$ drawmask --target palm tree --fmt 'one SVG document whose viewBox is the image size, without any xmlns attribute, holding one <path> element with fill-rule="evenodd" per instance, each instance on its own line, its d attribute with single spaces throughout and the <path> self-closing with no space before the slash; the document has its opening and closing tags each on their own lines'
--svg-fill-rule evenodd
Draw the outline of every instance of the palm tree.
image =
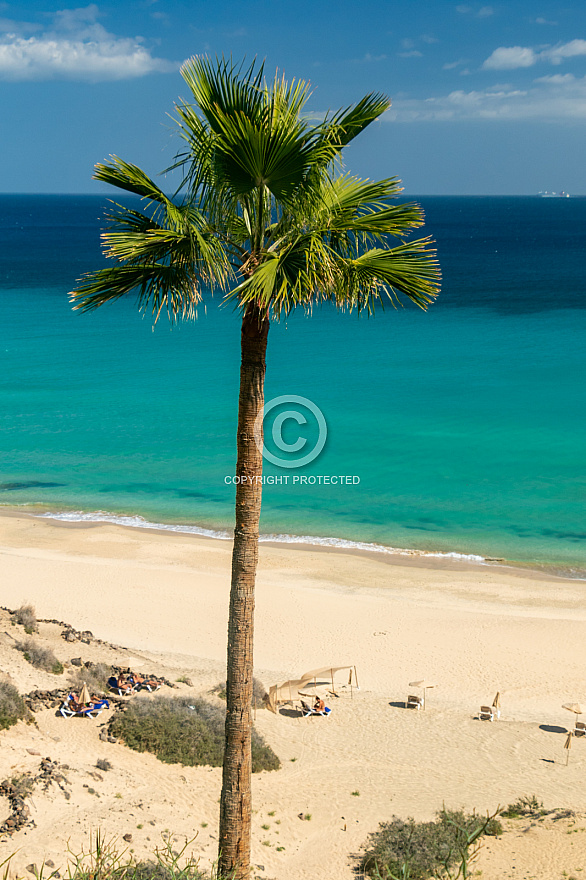
<svg viewBox="0 0 586 880">
<path fill-rule="evenodd" d="M 237 438 L 237 476 L 246 477 L 237 487 L 228 632 L 226 741 L 220 814 L 219 875 L 245 878 L 249 873 L 251 806 L 251 705 L 252 699 L 254 596 L 261 498 L 262 455 L 254 438 L 255 421 L 264 404 L 265 357 L 270 323 L 300 307 L 309 312 L 316 303 L 329 302 L 338 308 L 372 313 L 387 300 L 396 304 L 401 294 L 425 309 L 439 290 L 439 268 L 429 238 L 406 240 L 410 232 L 424 223 L 420 206 L 390 202 L 401 190 L 397 178 L 373 182 L 342 173 L 341 150 L 391 105 L 385 95 L 370 94 L 352 106 L 313 122 L 303 112 L 309 93 L 306 82 L 288 82 L 277 74 L 272 81 L 265 80 L 263 65 L 235 66 L 230 60 L 193 57 L 180 70 L 194 98 L 176 105 L 178 130 L 185 143 L 172 168 L 182 170 L 182 185 L 171 199 L 143 171 L 113 155 L 109 164 L 97 164 L 94 178 L 142 197 L 142 210 L 116 204 L 108 213 L 109 228 L 102 236 L 105 255 L 115 263 L 83 277 L 72 295 L 74 308 L 88 311 L 129 294 L 136 294 L 139 309 L 151 312 L 155 322 L 165 310 L 173 320 L 192 318 L 205 290 L 219 290 L 236 305 L 241 317 L 241 364 Z"/>
</svg>

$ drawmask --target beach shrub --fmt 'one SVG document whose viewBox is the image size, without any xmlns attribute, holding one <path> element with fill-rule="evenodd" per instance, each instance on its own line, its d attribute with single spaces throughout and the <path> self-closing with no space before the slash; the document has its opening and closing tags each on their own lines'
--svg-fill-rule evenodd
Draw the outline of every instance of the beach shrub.
<svg viewBox="0 0 586 880">
<path fill-rule="evenodd" d="M 225 740 L 225 710 L 204 700 L 187 697 L 167 697 L 157 696 L 151 699 L 136 700 L 126 705 L 122 711 L 117 712 L 110 724 L 110 733 L 121 739 L 132 749 L 154 753 L 164 763 L 178 763 L 188 766 L 206 765 L 213 766 L 222 766 Z M 273 770 L 280 768 L 280 760 L 254 728 L 252 734 L 252 771 Z"/>
<path fill-rule="evenodd" d="M 406 878 L 410 880 L 427 880 L 431 877 L 443 876 L 456 865 L 469 861 L 471 857 L 470 849 L 481 834 L 494 836 L 502 833 L 502 824 L 493 816 L 484 818 L 473 814 L 443 809 L 437 813 L 436 821 L 429 822 L 416 822 L 411 818 L 404 820 L 394 816 L 390 822 L 381 823 L 377 832 L 370 834 L 359 866 L 365 874 L 378 880 L 392 880 Z"/>
<path fill-rule="evenodd" d="M 499 814 L 505 818 L 536 818 L 545 815 L 546 811 L 543 808 L 543 802 L 539 801 L 535 795 L 519 797 L 516 801 L 508 805 L 508 807 Z"/>
<path fill-rule="evenodd" d="M 16 687 L 10 682 L 6 680 L 0 680 L 0 730 L 4 730 L 17 723 L 17 720 L 28 718 L 28 711 L 23 698 L 19 693 Z"/>
<path fill-rule="evenodd" d="M 108 759 L 100 758 L 96 761 L 96 768 L 105 772 L 111 770 L 113 766 Z"/>
<path fill-rule="evenodd" d="M 14 621 L 24 627 L 26 633 L 30 635 L 35 632 L 38 632 L 38 623 L 34 606 L 29 604 L 25 604 L 12 613 Z"/>
<path fill-rule="evenodd" d="M 31 637 L 22 642 L 17 642 L 16 647 L 20 650 L 27 661 L 37 668 L 56 675 L 63 673 L 64 667 L 56 657 L 50 648 L 44 647 L 35 642 Z"/>
<path fill-rule="evenodd" d="M 32 794 L 35 783 L 30 773 L 23 773 L 11 778 L 9 782 L 11 792 L 11 796 L 24 799 Z"/>
<path fill-rule="evenodd" d="M 164 838 L 161 846 L 155 848 L 152 859 L 137 861 L 126 845 L 121 845 L 116 838 L 107 840 L 98 832 L 92 837 L 89 850 L 78 853 L 69 852 L 69 863 L 67 867 L 67 880 L 209 880 L 209 875 L 200 871 L 197 858 L 187 852 L 193 841 L 186 841 L 178 850 L 169 835 Z"/>
<path fill-rule="evenodd" d="M 212 688 L 210 692 L 216 696 L 225 702 L 227 697 L 226 692 L 227 684 L 220 682 Z"/>
<path fill-rule="evenodd" d="M 107 683 L 109 678 L 112 674 L 112 667 L 103 663 L 98 663 L 85 667 L 85 666 L 72 670 L 69 675 L 69 680 L 73 691 L 80 690 L 85 683 L 91 693 L 98 692 L 104 692 L 107 688 Z"/>
<path fill-rule="evenodd" d="M 260 680 L 255 677 L 253 679 L 253 706 L 256 702 L 256 708 L 266 708 L 268 697 L 268 693 L 265 687 Z"/>
</svg>

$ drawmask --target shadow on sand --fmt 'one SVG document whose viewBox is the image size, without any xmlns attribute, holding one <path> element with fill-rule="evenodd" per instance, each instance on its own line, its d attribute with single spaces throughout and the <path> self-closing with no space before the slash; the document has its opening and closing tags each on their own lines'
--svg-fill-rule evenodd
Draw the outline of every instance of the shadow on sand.
<svg viewBox="0 0 586 880">
<path fill-rule="evenodd" d="M 279 713 L 280 715 L 292 718 L 299 718 L 303 717 L 303 713 L 301 710 L 293 708 L 288 708 L 282 707 L 284 708 L 280 708 Z"/>
</svg>

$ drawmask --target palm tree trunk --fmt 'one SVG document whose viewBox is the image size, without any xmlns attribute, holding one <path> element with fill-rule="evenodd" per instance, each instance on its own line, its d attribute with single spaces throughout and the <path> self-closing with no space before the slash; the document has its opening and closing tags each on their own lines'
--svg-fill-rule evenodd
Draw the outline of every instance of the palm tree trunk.
<svg viewBox="0 0 586 880">
<path fill-rule="evenodd" d="M 248 878 L 250 865 L 251 805 L 251 747 L 253 664 L 254 594 L 258 552 L 258 541 L 262 488 L 262 456 L 254 437 L 255 420 L 264 403 L 264 385 L 269 319 L 255 307 L 249 307 L 243 318 L 241 334 L 241 362 L 237 446 L 237 475 L 241 478 L 236 491 L 236 520 L 234 538 L 228 633 L 227 668 L 227 711 L 225 733 L 226 738 L 220 813 L 218 877 Z"/>
</svg>

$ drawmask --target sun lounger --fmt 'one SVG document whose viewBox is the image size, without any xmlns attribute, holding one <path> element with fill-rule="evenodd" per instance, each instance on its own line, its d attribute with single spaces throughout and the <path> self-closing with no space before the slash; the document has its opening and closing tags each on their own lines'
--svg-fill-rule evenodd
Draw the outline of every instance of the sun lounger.
<svg viewBox="0 0 586 880">
<path fill-rule="evenodd" d="M 407 701 L 405 705 L 407 709 L 408 708 L 418 710 L 423 707 L 423 699 L 421 696 L 413 695 L 409 695 Z"/>
<path fill-rule="evenodd" d="M 148 679 L 134 680 L 134 685 L 137 690 L 143 689 L 152 692 L 156 691 L 161 688 L 162 684 L 158 679 L 150 678 L 152 679 Z"/>
<path fill-rule="evenodd" d="M 136 686 L 133 680 L 126 680 L 119 685 L 118 680 L 115 676 L 108 679 L 108 685 L 112 691 L 121 696 L 132 694 L 136 692 Z"/>
<path fill-rule="evenodd" d="M 105 709 L 109 708 L 109 702 L 105 699 L 91 703 L 86 707 L 79 710 L 76 714 L 91 718 L 96 718 Z"/>
<path fill-rule="evenodd" d="M 577 720 L 575 724 L 574 736 L 582 736 L 586 735 L 586 723 Z"/>
<path fill-rule="evenodd" d="M 78 698 L 76 694 L 70 693 L 60 707 L 59 712 L 64 717 L 70 717 L 75 714 L 75 708 L 78 704 L 77 702 Z"/>
<path fill-rule="evenodd" d="M 304 717 L 308 717 L 312 715 L 320 715 L 326 717 L 328 717 L 331 712 L 331 709 L 325 706 L 324 709 L 319 711 L 301 699 L 301 706 Z"/>
<path fill-rule="evenodd" d="M 493 707 L 481 706 L 479 714 L 479 719 L 484 721 L 488 721 L 492 722 L 496 720 L 500 717 L 500 710 Z"/>
<path fill-rule="evenodd" d="M 83 716 L 91 718 L 95 718 L 102 712 L 104 708 L 109 708 L 109 704 L 107 700 L 93 700 L 89 703 L 84 705 L 79 705 L 77 695 L 73 693 L 68 696 L 59 709 L 60 713 L 63 717 Z"/>
</svg>

